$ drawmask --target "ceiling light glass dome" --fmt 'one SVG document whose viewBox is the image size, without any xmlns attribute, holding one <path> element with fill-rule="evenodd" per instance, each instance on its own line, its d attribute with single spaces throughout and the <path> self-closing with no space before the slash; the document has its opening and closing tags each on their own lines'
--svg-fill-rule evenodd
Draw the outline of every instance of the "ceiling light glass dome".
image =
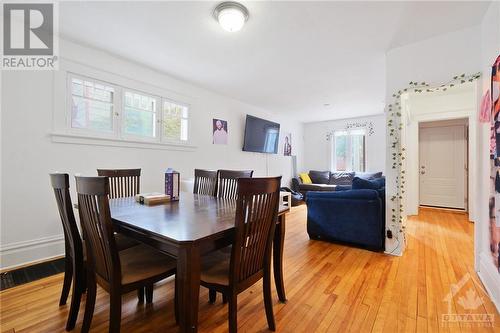
<svg viewBox="0 0 500 333">
<path fill-rule="evenodd" d="M 216 7 L 214 11 L 214 16 L 217 20 L 223 29 L 230 32 L 235 32 L 240 30 L 248 19 L 249 14 L 247 9 L 242 5 L 236 2 L 223 2 Z"/>
</svg>

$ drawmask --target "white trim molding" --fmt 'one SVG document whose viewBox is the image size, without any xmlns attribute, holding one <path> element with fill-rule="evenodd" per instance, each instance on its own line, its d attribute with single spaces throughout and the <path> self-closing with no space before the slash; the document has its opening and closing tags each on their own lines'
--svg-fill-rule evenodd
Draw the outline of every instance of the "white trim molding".
<svg viewBox="0 0 500 333">
<path fill-rule="evenodd" d="M 160 142 L 148 142 L 137 140 L 129 140 L 110 138 L 100 138 L 62 132 L 53 132 L 49 134 L 52 138 L 52 142 L 59 143 L 91 145 L 103 146 L 126 147 L 148 149 L 171 150 L 191 152 L 197 150 L 196 146 L 185 144 L 179 144 Z"/>
<path fill-rule="evenodd" d="M 57 235 L 55 236 L 51 236 L 25 241 L 16 242 L 0 246 L 0 267 L 2 270 L 7 270 L 41 260 L 54 257 L 59 256 L 64 254 L 64 235 Z"/>
<path fill-rule="evenodd" d="M 490 298 L 495 305 L 498 312 L 500 313 L 500 275 L 493 263 L 491 255 L 489 253 L 481 252 L 480 256 L 479 271 L 477 272 Z"/>
</svg>

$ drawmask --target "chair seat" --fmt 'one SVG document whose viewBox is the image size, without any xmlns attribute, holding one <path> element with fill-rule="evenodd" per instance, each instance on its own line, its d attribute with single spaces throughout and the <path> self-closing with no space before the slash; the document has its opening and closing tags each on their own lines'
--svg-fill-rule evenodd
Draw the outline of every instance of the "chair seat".
<svg viewBox="0 0 500 333">
<path fill-rule="evenodd" d="M 121 266 L 122 282 L 123 285 L 129 284 L 161 275 L 176 269 L 176 260 L 171 257 L 160 252 L 146 245 L 138 245 L 119 252 Z"/>
<path fill-rule="evenodd" d="M 117 233 L 115 233 L 115 239 L 117 250 L 120 251 L 124 250 L 137 245 L 141 244 L 140 242 L 136 241 L 133 239 L 124 235 Z"/>
<path fill-rule="evenodd" d="M 229 273 L 231 253 L 231 247 L 226 247 L 224 249 L 210 253 L 206 255 L 201 258 L 201 281 L 206 283 L 227 286 L 229 285 Z"/>
</svg>

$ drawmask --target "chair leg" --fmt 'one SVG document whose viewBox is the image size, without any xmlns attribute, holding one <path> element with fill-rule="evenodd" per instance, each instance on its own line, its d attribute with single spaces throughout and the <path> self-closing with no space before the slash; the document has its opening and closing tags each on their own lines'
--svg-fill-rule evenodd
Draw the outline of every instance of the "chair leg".
<svg viewBox="0 0 500 333">
<path fill-rule="evenodd" d="M 83 276 L 79 276 L 80 272 L 75 272 L 75 276 L 73 280 L 72 296 L 70 309 L 66 325 L 66 331 L 70 331 L 74 329 L 75 325 L 77 319 L 80 306 L 81 298 L 85 288 L 83 278 Z"/>
<path fill-rule="evenodd" d="M 176 275 L 175 279 L 174 296 L 174 311 L 176 324 L 179 324 L 179 308 L 178 289 L 178 280 Z"/>
<path fill-rule="evenodd" d="M 228 316 L 229 324 L 229 332 L 232 333 L 236 333 L 237 331 L 237 294 L 232 292 L 229 296 Z"/>
<path fill-rule="evenodd" d="M 145 287 L 146 295 L 146 303 L 150 304 L 151 303 L 153 302 L 153 292 L 154 288 L 153 284 L 152 284 Z"/>
<path fill-rule="evenodd" d="M 216 290 L 214 289 L 209 289 L 209 303 L 214 304 L 216 301 Z"/>
<path fill-rule="evenodd" d="M 60 299 L 59 306 L 65 305 L 66 304 L 70 289 L 72 280 L 73 278 L 73 266 L 72 259 L 68 256 L 66 256 L 65 261 L 65 270 L 64 277 L 63 286 Z"/>
<path fill-rule="evenodd" d="M 137 290 L 137 295 L 138 301 L 139 303 L 143 303 L 144 301 L 144 288 L 142 287 L 138 289 Z"/>
<path fill-rule="evenodd" d="M 91 324 L 95 305 L 96 293 L 96 283 L 94 277 L 92 276 L 93 272 L 87 275 L 87 294 L 85 310 L 84 318 L 81 331 L 83 333 L 88 333 L 90 329 Z"/>
<path fill-rule="evenodd" d="M 273 309 L 271 291 L 271 275 L 269 271 L 268 271 L 264 273 L 263 286 L 263 293 L 265 306 L 266 316 L 268 324 L 268 326 L 271 331 L 275 331 L 275 320 L 274 318 Z"/>
<path fill-rule="evenodd" d="M 120 331 L 121 317 L 121 307 L 122 303 L 121 294 L 118 292 L 111 291 L 110 294 L 110 308 L 109 329 L 109 333 L 119 333 Z"/>
</svg>

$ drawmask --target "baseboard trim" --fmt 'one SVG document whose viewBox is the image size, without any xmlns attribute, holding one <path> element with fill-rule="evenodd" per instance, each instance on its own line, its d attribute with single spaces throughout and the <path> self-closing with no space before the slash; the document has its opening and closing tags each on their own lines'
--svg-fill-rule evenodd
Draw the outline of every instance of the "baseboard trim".
<svg viewBox="0 0 500 333">
<path fill-rule="evenodd" d="M 479 276 L 484 286 L 496 308 L 500 314 L 500 275 L 496 269 L 492 262 L 492 258 L 490 254 L 482 252 L 479 257 L 480 259 L 478 276 Z"/>
<path fill-rule="evenodd" d="M 0 269 L 2 272 L 43 261 L 52 259 L 64 255 L 64 235 L 56 235 L 32 240 L 17 242 L 4 245 L 0 247 Z"/>
</svg>

